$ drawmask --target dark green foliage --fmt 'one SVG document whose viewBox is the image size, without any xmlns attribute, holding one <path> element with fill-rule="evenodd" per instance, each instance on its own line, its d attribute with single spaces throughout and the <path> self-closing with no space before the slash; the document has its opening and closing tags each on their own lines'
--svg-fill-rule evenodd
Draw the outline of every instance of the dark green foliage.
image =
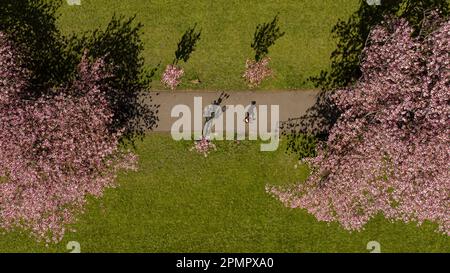
<svg viewBox="0 0 450 273">
<path fill-rule="evenodd" d="M 275 44 L 275 41 L 283 36 L 284 36 L 285 32 L 281 32 L 280 28 L 278 25 L 278 21 L 279 19 L 277 14 L 272 21 L 268 23 L 259 24 L 256 29 L 254 36 L 254 40 L 251 46 L 255 51 L 255 61 L 259 61 L 269 53 L 269 47 Z"/>
<path fill-rule="evenodd" d="M 435 10 L 438 9 L 443 13 L 444 17 L 448 17 L 450 14 L 450 0 L 406 0 L 402 1 L 402 5 L 397 15 L 400 17 L 406 18 L 410 23 L 416 30 L 416 34 L 418 34 L 422 25 L 423 20 L 427 11 Z"/>
<path fill-rule="evenodd" d="M 435 9 L 439 9 L 445 17 L 449 15 L 449 0 L 382 0 L 379 6 L 371 6 L 367 4 L 365 0 L 360 0 L 360 7 L 347 21 L 339 20 L 332 30 L 332 34 L 337 40 L 337 48 L 331 53 L 331 67 L 330 71 L 322 71 L 319 76 L 310 78 L 315 85 L 325 90 L 329 90 L 348 86 L 352 84 L 361 76 L 360 65 L 360 57 L 368 36 L 372 28 L 382 22 L 386 16 L 395 16 L 407 19 L 416 30 L 418 35 L 423 18 L 426 12 Z"/>
<path fill-rule="evenodd" d="M 331 58 L 331 67 L 330 71 L 322 71 L 318 77 L 314 77 L 310 79 L 315 83 L 316 87 L 320 87 L 322 90 L 318 96 L 315 105 L 308 109 L 305 115 L 286 124 L 287 133 L 293 135 L 290 140 L 289 147 L 296 147 L 296 135 L 303 134 L 310 134 L 315 136 L 318 140 L 325 141 L 328 137 L 329 131 L 338 119 L 341 113 L 334 105 L 331 99 L 333 90 L 346 87 L 351 85 L 359 79 L 361 75 L 360 64 L 362 52 L 371 29 L 382 22 L 387 17 L 399 17 L 407 19 L 416 30 L 415 36 L 421 33 L 422 22 L 425 16 L 429 11 L 439 9 L 442 13 L 444 17 L 448 17 L 450 10 L 450 5 L 448 0 L 382 0 L 379 6 L 371 6 L 367 4 L 365 0 L 360 0 L 360 7 L 347 21 L 339 20 L 332 30 L 334 37 L 338 40 L 336 49 L 332 53 Z"/>
<path fill-rule="evenodd" d="M 137 135 L 143 136 L 145 129 L 153 128 L 157 121 L 156 117 L 157 109 L 148 104 L 151 100 L 148 92 L 151 79 L 155 73 L 156 69 L 146 69 L 144 66 L 144 58 L 140 55 L 143 49 L 143 45 L 139 35 L 143 24 L 133 24 L 135 17 L 129 18 L 117 17 L 114 15 L 105 30 L 101 30 L 97 29 L 92 32 L 89 32 L 75 39 L 72 44 L 72 50 L 79 53 L 79 58 L 85 48 L 88 52 L 89 57 L 94 58 L 99 58 L 103 57 L 106 63 L 110 64 L 113 71 L 113 77 L 108 79 L 108 85 L 111 87 L 107 95 L 108 100 L 114 112 L 114 123 L 111 129 L 115 131 L 120 128 L 126 127 L 125 135 L 128 140 Z"/>
<path fill-rule="evenodd" d="M 56 25 L 56 12 L 62 1 L 54 0 L 1 0 L 0 9 L 0 31 L 6 33 L 13 42 L 23 49 L 26 59 L 27 69 L 33 72 L 33 77 L 28 96 L 34 98 L 40 96 L 42 92 L 48 91 L 49 87 L 57 85 L 67 81 L 71 74 L 68 72 L 73 70 L 72 65 L 74 61 L 73 56 L 66 51 L 66 41 L 61 35 Z"/>
<path fill-rule="evenodd" d="M 196 43 L 200 40 L 201 32 L 202 31 L 196 32 L 195 27 L 196 29 L 196 24 L 192 27 L 188 28 L 182 37 L 178 44 L 177 50 L 175 52 L 175 58 L 173 62 L 175 64 L 182 60 L 186 63 L 190 57 L 191 53 L 195 50 Z"/>
<path fill-rule="evenodd" d="M 133 24 L 134 18 L 128 19 L 113 17 L 105 30 L 97 29 L 79 36 L 75 35 L 68 37 L 62 35 L 56 24 L 57 17 L 56 13 L 62 2 L 53 0 L 1 0 L 0 11 L 0 31 L 4 32 L 21 47 L 28 59 L 25 60 L 26 68 L 33 72 L 34 77 L 26 99 L 34 99 L 42 95 L 50 95 L 52 87 L 66 85 L 70 82 L 76 74 L 77 67 L 82 55 L 86 49 L 89 57 L 96 58 L 103 57 L 114 73 L 114 76 L 108 79 L 109 90 L 106 95 L 114 113 L 114 121 L 110 129 L 114 132 L 125 127 L 124 140 L 131 140 L 136 136 L 143 136 L 144 130 L 153 128 L 157 122 L 157 107 L 150 104 L 151 100 L 148 91 L 151 79 L 156 69 L 145 69 L 142 54 L 143 46 L 140 36 L 141 24 Z"/>
<path fill-rule="evenodd" d="M 301 159 L 309 157 L 315 157 L 316 155 L 316 151 L 317 141 L 316 137 L 308 134 L 293 134 L 287 136 L 288 144 L 287 148 L 287 152 L 293 153 L 295 154 Z"/>
</svg>

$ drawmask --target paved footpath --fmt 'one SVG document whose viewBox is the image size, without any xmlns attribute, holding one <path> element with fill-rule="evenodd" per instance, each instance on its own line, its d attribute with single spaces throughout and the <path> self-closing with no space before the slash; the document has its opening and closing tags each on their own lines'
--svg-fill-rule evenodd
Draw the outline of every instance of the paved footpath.
<svg viewBox="0 0 450 273">
<path fill-rule="evenodd" d="M 183 104 L 190 107 L 193 117 L 194 101 L 194 97 L 202 97 L 202 102 L 203 108 L 217 100 L 222 97 L 221 106 L 228 105 L 248 105 L 255 100 L 257 105 L 279 105 L 279 109 L 280 121 L 285 121 L 290 118 L 294 118 L 302 116 L 308 108 L 315 103 L 318 90 L 304 90 L 282 91 L 224 91 L 222 95 L 222 91 L 205 91 L 171 91 L 151 92 L 152 96 L 152 104 L 159 105 L 159 118 L 158 127 L 153 131 L 162 132 L 166 132 L 170 131 L 172 124 L 179 118 L 171 118 L 171 109 L 176 105 Z M 225 94 L 230 97 L 224 97 Z"/>
</svg>

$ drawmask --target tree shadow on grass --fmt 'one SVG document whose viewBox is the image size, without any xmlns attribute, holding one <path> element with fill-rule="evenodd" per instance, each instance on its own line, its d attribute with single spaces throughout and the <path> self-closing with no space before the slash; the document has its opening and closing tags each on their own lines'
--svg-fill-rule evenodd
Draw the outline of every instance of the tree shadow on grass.
<svg viewBox="0 0 450 273">
<path fill-rule="evenodd" d="M 345 21 L 340 19 L 331 31 L 337 42 L 337 46 L 330 56 L 331 66 L 330 71 L 321 71 L 320 75 L 309 79 L 316 87 L 321 89 L 314 106 L 307 110 L 306 115 L 299 117 L 295 117 L 281 123 L 281 130 L 288 140 L 288 152 L 301 153 L 301 148 L 298 144 L 299 139 L 305 136 L 314 136 L 317 140 L 326 141 L 330 130 L 339 118 L 341 114 L 331 99 L 334 90 L 341 89 L 353 85 L 362 75 L 360 67 L 362 53 L 371 30 L 389 16 L 406 18 L 415 29 L 414 35 L 418 35 L 424 18 L 430 10 L 439 9 L 444 17 L 448 17 L 450 9 L 450 3 L 446 0 L 382 0 L 380 6 L 371 6 L 364 0 L 360 0 L 359 9 Z"/>
<path fill-rule="evenodd" d="M 114 113 L 113 122 L 110 127 L 111 133 L 125 128 L 123 140 L 134 142 L 135 137 L 143 137 L 146 131 L 156 127 L 158 120 L 158 106 L 150 104 L 152 100 L 149 92 L 151 80 L 157 68 L 147 68 L 141 53 L 144 47 L 140 37 L 142 24 L 135 22 L 135 17 L 128 18 L 113 16 L 105 29 L 95 29 L 80 35 L 74 34 L 67 36 L 62 35 L 57 25 L 57 12 L 63 1 L 59 0 L 2 0 L 0 7 L 0 31 L 6 33 L 13 42 L 18 45 L 26 57 L 24 64 L 32 73 L 31 83 L 28 89 L 24 94 L 24 99 L 36 99 L 44 95 L 49 96 L 55 95 L 54 87 L 67 86 L 77 75 L 77 66 L 85 50 L 90 58 L 103 58 L 113 72 L 113 77 L 106 80 L 110 90 L 105 94 Z"/>
</svg>

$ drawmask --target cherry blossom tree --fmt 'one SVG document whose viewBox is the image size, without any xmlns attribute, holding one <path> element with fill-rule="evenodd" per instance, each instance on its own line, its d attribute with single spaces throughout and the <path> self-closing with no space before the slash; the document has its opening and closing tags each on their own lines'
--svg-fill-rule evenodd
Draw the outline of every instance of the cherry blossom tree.
<svg viewBox="0 0 450 273">
<path fill-rule="evenodd" d="M 113 134 L 108 130 L 113 114 L 104 95 L 104 91 L 109 86 L 99 86 L 103 79 L 110 76 L 103 61 L 99 59 L 92 63 L 84 57 L 78 67 L 78 78 L 66 87 L 55 90 L 55 96 L 44 96 L 31 100 L 27 95 L 29 91 L 29 81 L 32 75 L 24 68 L 20 53 L 4 34 L 0 33 L 0 227 L 7 230 L 18 229 L 29 230 L 35 238 L 49 242 L 57 242 L 61 240 L 68 224 L 73 223 L 79 213 L 83 211 L 87 196 L 100 197 L 106 188 L 116 186 L 115 178 L 119 169 L 135 169 L 136 156 L 119 148 L 120 131 Z"/>
<path fill-rule="evenodd" d="M 184 33 L 177 45 L 177 49 L 175 52 L 175 57 L 172 64 L 167 65 L 165 70 L 162 75 L 161 82 L 164 86 L 168 87 L 173 90 L 181 83 L 181 79 L 184 74 L 184 68 L 179 65 L 179 62 L 182 61 L 185 63 L 189 60 L 192 53 L 196 50 L 196 46 L 201 36 L 201 31 L 196 30 L 197 23 L 193 27 L 189 27 Z"/>
<path fill-rule="evenodd" d="M 262 82 L 263 80 L 272 75 L 273 75 L 273 71 L 272 70 L 269 66 L 270 59 L 269 57 L 265 57 L 258 61 L 256 61 L 249 59 L 247 59 L 246 64 L 246 69 L 243 76 L 245 79 L 249 87 L 253 88 L 259 86 Z"/>
<path fill-rule="evenodd" d="M 278 25 L 279 20 L 278 13 L 271 22 L 263 23 L 258 25 L 254 34 L 254 39 L 251 45 L 252 49 L 255 51 L 255 55 L 254 60 L 250 59 L 246 59 L 246 69 L 242 77 L 244 78 L 250 88 L 258 87 L 262 82 L 266 78 L 273 75 L 273 72 L 269 65 L 271 59 L 267 56 L 269 52 L 269 48 L 274 45 L 277 40 L 285 35 L 285 31 L 283 33 Z"/>
<path fill-rule="evenodd" d="M 184 74 L 184 69 L 176 65 L 168 64 L 162 76 L 161 81 L 165 86 L 171 88 L 169 89 L 173 90 L 181 83 L 181 79 Z"/>
<path fill-rule="evenodd" d="M 435 11 L 423 24 L 422 33 L 417 37 L 412 37 L 413 29 L 405 19 L 389 20 L 372 30 L 363 53 L 361 69 L 363 73 L 359 81 L 352 87 L 337 91 L 332 99 L 343 113 L 331 130 L 329 138 L 319 149 L 316 157 L 304 160 L 310 164 L 312 174 L 307 181 L 291 188 L 268 187 L 267 189 L 289 207 L 306 209 L 319 220 L 328 222 L 337 221 L 348 230 L 361 230 L 368 221 L 380 212 L 391 221 L 415 222 L 420 225 L 425 221 L 438 223 L 440 232 L 450 235 L 450 145 L 450 22 L 439 17 Z"/>
</svg>

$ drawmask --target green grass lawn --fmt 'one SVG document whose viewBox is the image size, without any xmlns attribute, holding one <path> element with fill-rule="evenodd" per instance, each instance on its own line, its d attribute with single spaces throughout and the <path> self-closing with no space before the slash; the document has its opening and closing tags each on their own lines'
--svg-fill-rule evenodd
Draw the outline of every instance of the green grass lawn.
<svg viewBox="0 0 450 273">
<path fill-rule="evenodd" d="M 144 23 L 142 36 L 145 48 L 144 55 L 148 66 L 154 66 L 161 62 L 161 66 L 152 88 L 162 89 L 159 79 L 166 64 L 171 63 L 178 42 L 186 28 L 197 22 L 202 31 L 202 36 L 197 48 L 185 68 L 184 82 L 178 89 L 242 90 L 248 89 L 241 76 L 245 68 L 245 60 L 254 56 L 250 45 L 257 24 L 271 20 L 276 13 L 280 12 L 280 26 L 287 33 L 271 49 L 270 55 L 272 59 L 271 66 L 275 71 L 275 77 L 263 83 L 260 89 L 298 89 L 311 88 L 312 84 L 304 81 L 309 77 L 316 75 L 322 70 L 329 68 L 329 57 L 336 44 L 331 36 L 331 29 L 339 18 L 346 18 L 357 8 L 358 0 L 323 0 L 319 1 L 303 0 L 285 0 L 281 1 L 265 0 L 191 0 L 187 1 L 171 0 L 81 0 L 82 6 L 69 6 L 66 2 L 61 9 L 60 25 L 64 33 L 80 32 L 106 26 L 114 13 L 127 16 L 137 15 L 137 21 Z M 197 78 L 202 81 L 199 85 L 190 82 Z"/>
<path fill-rule="evenodd" d="M 265 192 L 265 184 L 284 184 L 304 180 L 308 173 L 306 167 L 293 168 L 297 161 L 293 157 L 285 154 L 283 141 L 279 150 L 275 152 L 260 152 L 258 142 L 242 142 L 238 145 L 231 142 L 218 142 L 218 151 L 212 152 L 208 158 L 191 151 L 192 142 L 175 142 L 167 134 L 151 134 L 136 146 L 140 159 L 140 171 L 121 175 L 119 179 L 120 187 L 108 190 L 103 198 L 90 200 L 86 211 L 74 226 L 77 232 L 68 232 L 61 243 L 47 247 L 30 239 L 26 234 L 17 232 L 4 234 L 0 238 L 0 252 L 67 252 L 65 245 L 70 241 L 79 241 L 82 252 L 366 252 L 367 243 L 374 240 L 381 243 L 381 252 L 450 252 L 450 237 L 433 232 L 437 226 L 429 224 L 417 228 L 414 224 L 389 223 L 381 217 L 369 222 L 365 231 L 351 233 L 334 224 L 330 225 L 316 221 L 314 217 L 299 209 L 288 209 Z"/>
</svg>

